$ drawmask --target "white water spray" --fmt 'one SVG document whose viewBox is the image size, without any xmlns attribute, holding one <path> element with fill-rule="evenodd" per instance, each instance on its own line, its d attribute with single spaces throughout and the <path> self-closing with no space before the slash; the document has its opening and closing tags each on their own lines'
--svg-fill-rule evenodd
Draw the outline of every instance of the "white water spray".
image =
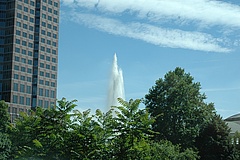
<svg viewBox="0 0 240 160">
<path fill-rule="evenodd" d="M 117 62 L 117 57 L 115 52 L 114 56 L 112 68 L 110 80 L 108 94 L 107 105 L 108 109 L 112 106 L 119 106 L 120 104 L 118 102 L 117 98 L 120 98 L 125 99 L 124 87 L 123 76 L 121 68 L 119 68 Z"/>
</svg>

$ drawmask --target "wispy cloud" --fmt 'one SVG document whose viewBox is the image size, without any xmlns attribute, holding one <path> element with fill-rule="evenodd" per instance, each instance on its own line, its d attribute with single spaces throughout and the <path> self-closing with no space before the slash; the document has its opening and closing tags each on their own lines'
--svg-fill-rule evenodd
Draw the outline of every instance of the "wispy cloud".
<svg viewBox="0 0 240 160">
<path fill-rule="evenodd" d="M 203 92 L 219 92 L 232 91 L 239 91 L 240 89 L 240 87 L 236 87 L 234 88 L 216 88 L 202 89 Z"/>
<path fill-rule="evenodd" d="M 74 8 L 72 14 L 70 15 L 74 21 L 87 25 L 89 27 L 103 31 L 112 34 L 142 40 L 146 42 L 161 46 L 175 48 L 182 48 L 196 50 L 215 52 L 230 52 L 229 46 L 236 46 L 235 39 L 231 41 L 224 33 L 225 31 L 230 29 L 235 30 L 240 30 L 240 7 L 232 4 L 220 1 L 200 0 L 191 0 L 182 2 L 178 0 L 147 0 L 123 0 L 119 1 L 105 0 L 63 0 L 63 4 Z M 215 34 L 210 34 L 210 29 L 220 28 Z M 197 31 L 201 27 L 201 32 Z"/>
</svg>

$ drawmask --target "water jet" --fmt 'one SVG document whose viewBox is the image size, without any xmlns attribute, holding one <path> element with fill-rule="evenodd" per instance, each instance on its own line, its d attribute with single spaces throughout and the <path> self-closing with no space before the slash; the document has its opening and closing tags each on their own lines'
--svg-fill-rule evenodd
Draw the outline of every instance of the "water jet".
<svg viewBox="0 0 240 160">
<path fill-rule="evenodd" d="M 118 67 L 117 58 L 117 56 L 115 52 L 114 57 L 112 67 L 110 78 L 109 85 L 107 101 L 107 105 L 108 109 L 112 106 L 118 106 L 120 105 L 117 99 L 118 98 L 126 99 L 125 98 L 124 83 L 123 78 L 123 74 L 122 69 Z"/>
</svg>

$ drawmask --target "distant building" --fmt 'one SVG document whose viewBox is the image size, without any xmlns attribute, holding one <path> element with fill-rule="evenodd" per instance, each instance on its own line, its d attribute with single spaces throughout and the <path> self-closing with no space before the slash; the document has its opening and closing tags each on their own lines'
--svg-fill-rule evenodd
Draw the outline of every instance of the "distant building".
<svg viewBox="0 0 240 160">
<path fill-rule="evenodd" d="M 0 100 L 5 100 L 9 105 L 9 110 L 12 122 L 17 117 L 20 111 L 28 112 L 28 110 L 37 106 L 46 108 L 56 104 L 57 81 L 58 49 L 59 12 L 60 0 L 1 0 L 0 3 Z"/>
<path fill-rule="evenodd" d="M 225 119 L 225 121 L 231 129 L 230 135 L 231 134 L 232 135 L 236 132 L 238 131 L 240 134 L 240 113 L 229 117 Z"/>
</svg>

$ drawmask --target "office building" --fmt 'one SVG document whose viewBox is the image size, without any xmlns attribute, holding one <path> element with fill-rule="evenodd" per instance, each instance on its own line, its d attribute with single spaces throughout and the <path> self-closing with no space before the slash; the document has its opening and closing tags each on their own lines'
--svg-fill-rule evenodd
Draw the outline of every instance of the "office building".
<svg viewBox="0 0 240 160">
<path fill-rule="evenodd" d="M 0 3 L 0 99 L 6 101 L 9 105 L 9 110 L 11 117 L 11 122 L 18 116 L 21 111 L 27 112 L 32 108 L 38 106 L 46 108 L 53 106 L 56 102 L 57 82 L 58 47 L 59 14 L 60 0 L 1 0 Z"/>
</svg>

